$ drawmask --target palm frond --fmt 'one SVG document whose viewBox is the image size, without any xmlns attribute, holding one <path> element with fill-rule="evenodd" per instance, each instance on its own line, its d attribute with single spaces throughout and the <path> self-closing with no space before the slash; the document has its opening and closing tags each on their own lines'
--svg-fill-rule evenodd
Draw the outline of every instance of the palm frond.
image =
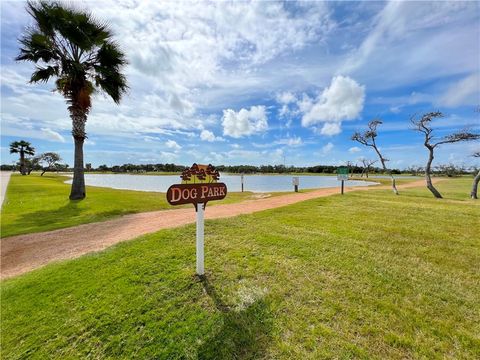
<svg viewBox="0 0 480 360">
<path fill-rule="evenodd" d="M 57 5 L 54 11 L 55 16 L 58 20 L 56 28 L 63 37 L 67 39 L 82 51 L 90 51 L 94 46 L 99 46 L 111 36 L 111 34 L 106 24 L 98 22 L 90 12 L 83 11 L 72 7 L 67 8 Z"/>
<path fill-rule="evenodd" d="M 26 9 L 28 13 L 36 22 L 36 26 L 38 27 L 38 31 L 48 36 L 53 36 L 55 28 L 54 25 L 56 19 L 52 16 L 52 12 L 54 5 L 44 1 L 37 2 L 32 1 L 28 1 Z"/>
<path fill-rule="evenodd" d="M 10 144 L 10 153 L 20 153 L 22 152 L 28 155 L 33 155 L 35 151 L 35 148 L 31 146 L 32 145 L 28 142 L 23 140 L 19 141 L 15 141 L 11 143 Z"/>
<path fill-rule="evenodd" d="M 110 42 L 105 42 L 101 47 L 97 53 L 96 59 L 98 62 L 100 67 L 110 68 L 115 67 L 117 68 L 126 65 L 127 62 L 124 55 L 120 50 L 117 44 Z"/>
<path fill-rule="evenodd" d="M 111 72 L 103 71 L 100 75 L 95 78 L 96 82 L 96 85 L 100 87 L 104 91 L 113 99 L 115 103 L 119 103 L 123 95 L 127 92 L 128 88 L 125 76 L 119 72 Z"/>
<path fill-rule="evenodd" d="M 38 66 L 36 71 L 32 73 L 31 80 L 30 78 L 30 83 L 44 82 L 45 84 L 52 77 L 56 75 L 58 75 L 58 67 L 54 66 L 49 66 L 45 68 L 39 67 Z"/>
<path fill-rule="evenodd" d="M 15 60 L 21 61 L 44 62 L 32 73 L 31 82 L 46 82 L 52 77 L 57 77 L 56 88 L 72 104 L 77 101 L 77 105 L 88 110 L 91 105 L 90 96 L 94 90 L 94 85 L 88 80 L 94 80 L 94 84 L 107 93 L 117 104 L 128 89 L 125 76 L 121 72 L 123 67 L 127 62 L 125 56 L 117 44 L 112 41 L 112 35 L 106 24 L 100 22 L 89 12 L 57 1 L 49 2 L 43 0 L 38 2 L 27 2 L 27 12 L 33 17 L 35 24 L 20 40 L 21 46 L 20 53 Z"/>
<path fill-rule="evenodd" d="M 20 43 L 24 46 L 20 48 L 20 54 L 16 58 L 17 61 L 32 61 L 36 63 L 40 60 L 44 61 L 46 63 L 50 62 L 53 59 L 57 59 L 58 55 L 56 54 L 54 46 L 47 36 L 41 33 L 33 31 L 29 31 L 21 40 L 20 38 Z"/>
</svg>

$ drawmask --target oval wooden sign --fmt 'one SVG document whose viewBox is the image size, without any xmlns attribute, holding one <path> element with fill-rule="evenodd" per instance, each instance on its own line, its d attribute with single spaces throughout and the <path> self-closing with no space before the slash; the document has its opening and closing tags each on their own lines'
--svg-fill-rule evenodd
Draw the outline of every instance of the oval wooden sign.
<svg viewBox="0 0 480 360">
<path fill-rule="evenodd" d="M 166 194 L 168 203 L 172 205 L 193 204 L 195 205 L 201 203 L 205 204 L 209 201 L 225 199 L 227 192 L 227 186 L 223 183 L 199 183 L 197 184 L 175 184 L 169 187 Z"/>
</svg>

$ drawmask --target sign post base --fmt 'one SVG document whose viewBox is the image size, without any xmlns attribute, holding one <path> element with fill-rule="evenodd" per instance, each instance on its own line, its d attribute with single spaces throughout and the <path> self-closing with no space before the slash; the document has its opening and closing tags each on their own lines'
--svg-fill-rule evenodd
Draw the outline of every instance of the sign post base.
<svg viewBox="0 0 480 360">
<path fill-rule="evenodd" d="M 204 211 L 204 207 L 202 203 L 197 204 L 196 221 L 196 269 L 197 275 L 202 276 L 204 275 Z"/>
</svg>

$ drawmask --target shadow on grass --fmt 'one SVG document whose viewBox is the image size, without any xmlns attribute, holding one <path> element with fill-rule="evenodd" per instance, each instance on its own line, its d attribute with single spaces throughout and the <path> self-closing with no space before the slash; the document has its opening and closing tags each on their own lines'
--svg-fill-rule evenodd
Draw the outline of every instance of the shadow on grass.
<svg viewBox="0 0 480 360">
<path fill-rule="evenodd" d="M 251 359 L 264 358 L 267 347 L 271 340 L 271 334 L 273 326 L 273 319 L 271 311 L 267 302 L 264 298 L 257 300 L 244 308 L 239 310 L 231 307 L 224 303 L 207 277 L 202 277 L 201 281 L 207 294 L 213 301 L 217 309 L 223 314 L 222 319 L 223 324 L 211 335 L 206 339 L 203 345 L 198 351 L 198 359 Z"/>
<path fill-rule="evenodd" d="M 40 210 L 19 215 L 13 222 L 3 226 L 2 231 L 2 237 L 13 236 L 32 232 L 27 230 L 33 229 L 33 232 L 38 232 L 48 231 L 78 225 L 80 224 L 94 222 L 124 214 L 124 212 L 116 210 L 102 212 L 95 214 L 88 215 L 83 213 L 87 210 L 79 207 L 79 205 L 82 200 L 71 200 L 63 206 L 55 209 Z M 72 221 L 72 218 L 83 217 L 90 218 L 90 221 L 79 221 L 81 222 Z"/>
<path fill-rule="evenodd" d="M 34 222 L 40 224 L 44 224 L 49 223 L 53 220 L 57 218 L 61 218 L 66 216 L 71 217 L 79 214 L 83 211 L 78 208 L 79 200 L 70 200 L 63 206 L 58 208 L 41 210 L 36 211 L 22 214 L 17 221 L 19 223 L 30 222 Z"/>
</svg>

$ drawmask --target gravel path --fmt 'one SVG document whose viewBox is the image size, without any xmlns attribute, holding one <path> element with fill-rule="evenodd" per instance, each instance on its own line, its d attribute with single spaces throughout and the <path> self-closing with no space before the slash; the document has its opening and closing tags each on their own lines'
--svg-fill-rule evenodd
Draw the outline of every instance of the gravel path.
<svg viewBox="0 0 480 360">
<path fill-rule="evenodd" d="M 0 185 L 0 208 L 3 204 L 3 200 L 4 202 L 6 190 L 10 179 L 11 173 L 12 172 L 2 171 L 1 170 Z"/>
<path fill-rule="evenodd" d="M 55 261 L 75 258 L 88 253 L 102 250 L 117 243 L 128 240 L 163 229 L 177 227 L 195 222 L 195 211 L 191 208 L 148 212 L 123 216 L 113 220 L 87 224 L 47 232 L 22 235 L 5 238 L 1 240 L 1 278 L 3 279 L 19 275 Z M 226 218 L 284 206 L 310 199 L 338 194 L 339 187 L 320 189 L 306 193 L 293 193 L 275 197 L 244 201 L 238 203 L 206 207 L 205 218 L 210 219 Z M 345 189 L 346 192 L 354 191 L 366 191 L 370 189 L 389 189 L 391 186 L 376 186 L 374 187 L 353 187 Z M 413 187 L 424 186 L 424 179 L 398 186 L 399 189 Z"/>
</svg>

